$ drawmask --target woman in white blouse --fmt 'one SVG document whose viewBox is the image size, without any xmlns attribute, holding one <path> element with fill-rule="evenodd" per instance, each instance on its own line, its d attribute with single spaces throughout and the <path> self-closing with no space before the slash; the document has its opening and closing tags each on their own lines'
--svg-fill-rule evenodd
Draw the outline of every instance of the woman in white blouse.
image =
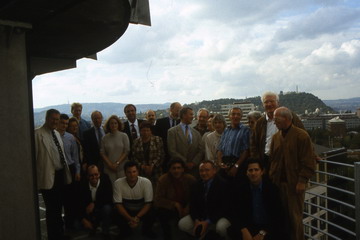
<svg viewBox="0 0 360 240">
<path fill-rule="evenodd" d="M 206 159 L 209 160 L 216 162 L 217 158 L 217 148 L 220 141 L 221 136 L 226 126 L 226 122 L 224 117 L 220 114 L 216 114 L 213 118 L 212 121 L 212 125 L 215 130 L 207 135 L 205 139 L 205 147 Z"/>
</svg>

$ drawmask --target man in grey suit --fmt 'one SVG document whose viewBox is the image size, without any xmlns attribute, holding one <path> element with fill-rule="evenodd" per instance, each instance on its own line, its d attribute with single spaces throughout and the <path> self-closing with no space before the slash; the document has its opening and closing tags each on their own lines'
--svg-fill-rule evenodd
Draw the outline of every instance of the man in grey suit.
<svg viewBox="0 0 360 240">
<path fill-rule="evenodd" d="M 194 112 L 191 108 L 187 107 L 183 107 L 180 111 L 180 124 L 168 130 L 167 141 L 169 154 L 171 158 L 180 158 L 185 162 L 186 166 L 186 171 L 195 176 L 199 175 L 197 170 L 199 164 L 203 158 L 203 151 L 201 146 L 202 140 L 200 133 L 191 127 L 190 125 L 192 122 L 194 116 Z"/>
</svg>

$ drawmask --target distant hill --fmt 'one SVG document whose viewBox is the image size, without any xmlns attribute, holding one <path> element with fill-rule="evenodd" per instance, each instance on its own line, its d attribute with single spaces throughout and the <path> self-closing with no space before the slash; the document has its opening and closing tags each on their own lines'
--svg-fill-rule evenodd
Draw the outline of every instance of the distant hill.
<svg viewBox="0 0 360 240">
<path fill-rule="evenodd" d="M 322 100 L 312 94 L 303 92 L 299 93 L 293 92 L 287 93 L 280 93 L 279 96 L 281 106 L 285 106 L 298 114 L 304 114 L 306 109 L 309 112 L 314 112 L 318 108 L 320 111 L 325 113 L 330 112 L 335 112 L 332 108 L 327 106 Z M 207 100 L 186 105 L 192 107 L 195 111 L 201 108 L 206 108 L 214 112 L 219 112 L 221 108 L 221 105 L 225 104 L 229 104 L 243 102 L 250 102 L 254 104 L 257 110 L 264 111 L 262 106 L 261 98 L 260 96 L 256 97 L 252 97 L 244 99 L 237 99 L 231 98 L 212 100 L 209 101 Z"/>
<path fill-rule="evenodd" d="M 322 100 L 312 94 L 303 92 L 299 93 L 293 92 L 279 94 L 280 105 L 287 107 L 298 114 L 303 114 L 306 110 L 310 113 L 315 111 L 317 109 L 325 113 L 334 111 L 331 107 L 327 106 Z M 206 108 L 213 112 L 219 112 L 222 104 L 231 104 L 237 102 L 250 102 L 254 104 L 257 110 L 262 111 L 264 110 L 261 102 L 260 96 L 243 99 L 226 98 L 213 100 L 206 100 L 185 105 L 193 108 L 195 112 L 201 108 Z M 85 119 L 90 121 L 91 112 L 98 110 L 103 113 L 105 119 L 114 113 L 120 117 L 124 117 L 123 107 L 127 104 L 109 102 L 107 103 L 84 103 L 82 117 Z M 139 119 L 140 118 L 144 118 L 144 113 L 149 109 L 155 110 L 158 118 L 166 116 L 168 114 L 166 110 L 169 108 L 170 103 L 166 103 L 162 104 L 136 104 Z M 45 114 L 46 110 L 53 108 L 57 109 L 62 113 L 70 114 L 70 110 L 71 108 L 69 104 L 62 104 L 64 105 L 49 106 L 49 107 L 34 109 L 34 116 L 35 126 L 39 126 L 44 123 Z M 334 101 L 347 101 L 345 100 L 328 100 L 325 102 Z M 360 98 L 356 98 L 358 102 L 360 102 Z"/>
<path fill-rule="evenodd" d="M 356 97 L 358 98 L 341 99 L 335 100 L 324 100 L 323 102 L 327 105 L 334 109 L 335 111 L 340 112 L 340 111 L 344 112 L 348 111 L 347 112 L 351 111 L 352 112 L 356 112 L 356 110 L 360 108 L 360 97 Z"/>
<path fill-rule="evenodd" d="M 120 103 L 106 102 L 108 103 L 83 103 L 82 118 L 89 121 L 91 120 L 91 113 L 95 110 L 101 111 L 105 119 L 110 116 L 114 114 L 120 117 L 124 117 L 125 115 L 123 110 L 126 104 Z M 34 108 L 34 118 L 35 126 L 39 126 L 43 124 L 45 119 L 45 114 L 47 110 L 53 108 L 58 110 L 62 113 L 69 114 L 67 115 L 71 116 L 71 104 L 64 104 L 58 105 L 50 106 L 42 108 Z M 136 104 L 138 114 L 141 114 L 145 112 L 150 109 L 156 110 L 160 110 L 161 112 L 165 112 L 167 108 L 169 108 L 170 103 L 166 103 L 162 104 Z"/>
</svg>

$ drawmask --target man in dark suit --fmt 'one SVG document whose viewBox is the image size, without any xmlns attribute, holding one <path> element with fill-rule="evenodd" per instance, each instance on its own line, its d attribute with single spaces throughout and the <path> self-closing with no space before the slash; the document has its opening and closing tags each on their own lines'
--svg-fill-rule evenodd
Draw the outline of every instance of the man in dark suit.
<svg viewBox="0 0 360 240">
<path fill-rule="evenodd" d="M 226 218 L 228 203 L 228 192 L 226 183 L 222 180 L 216 174 L 217 171 L 213 161 L 206 160 L 200 164 L 199 171 L 201 180 L 196 184 L 194 186 L 191 193 L 190 204 L 190 214 L 182 218 L 178 224 L 180 229 L 196 237 L 201 239 L 206 235 L 209 230 L 215 229 L 217 234 L 225 238 L 227 234 L 227 229 L 230 225 L 230 223 Z"/>
<path fill-rule="evenodd" d="M 102 138 L 105 134 L 103 127 L 102 129 L 102 124 L 103 118 L 102 113 L 98 111 L 94 111 L 91 115 L 91 118 L 94 126 L 84 132 L 83 136 L 84 138 L 83 142 L 84 154 L 84 160 L 87 164 L 88 166 L 90 165 L 94 165 L 98 166 L 100 171 L 102 172 L 103 170 L 103 165 L 100 153 L 101 141 Z"/>
<path fill-rule="evenodd" d="M 86 229 L 90 229 L 93 235 L 96 231 L 97 226 L 101 223 L 101 226 L 104 237 L 110 239 L 109 232 L 109 228 L 111 223 L 111 219 L 113 208 L 113 195 L 112 184 L 109 178 L 106 174 L 100 174 L 98 168 L 94 165 L 90 165 L 87 170 L 88 181 L 84 181 L 80 189 L 80 195 L 81 209 L 80 207 L 81 221 Z"/>
<path fill-rule="evenodd" d="M 129 139 L 130 145 L 130 149 L 131 149 L 133 142 L 136 138 L 140 137 L 140 125 L 143 120 L 137 119 L 136 116 L 136 109 L 135 105 L 131 104 L 127 104 L 124 108 L 124 112 L 127 118 L 127 120 L 128 121 L 124 122 L 124 127 L 123 132 L 127 134 Z"/>
<path fill-rule="evenodd" d="M 160 136 L 162 138 L 164 145 L 165 158 L 163 164 L 163 171 L 166 172 L 167 165 L 170 160 L 170 157 L 168 152 L 167 141 L 167 133 L 170 128 L 175 126 L 179 124 L 180 122 L 179 116 L 179 112 L 182 106 L 179 102 L 175 102 L 170 105 L 169 116 L 157 120 L 156 122 L 154 135 Z"/>
<path fill-rule="evenodd" d="M 203 157 L 202 139 L 200 134 L 197 130 L 193 129 L 190 125 L 193 119 L 194 113 L 192 109 L 188 107 L 183 107 L 180 111 L 180 124 L 168 130 L 168 135 L 167 139 L 168 147 L 168 151 L 171 158 L 180 158 L 185 162 L 186 166 L 186 172 L 198 177 L 198 166 Z"/>
<path fill-rule="evenodd" d="M 228 230 L 229 236 L 233 239 L 239 240 L 258 239 L 264 239 L 268 240 L 275 239 L 289 239 L 287 220 L 285 212 L 282 206 L 278 188 L 267 178 L 263 178 L 264 170 L 264 165 L 262 161 L 255 159 L 248 159 L 245 164 L 247 180 L 239 182 L 233 188 L 230 216 L 231 226 Z"/>
</svg>

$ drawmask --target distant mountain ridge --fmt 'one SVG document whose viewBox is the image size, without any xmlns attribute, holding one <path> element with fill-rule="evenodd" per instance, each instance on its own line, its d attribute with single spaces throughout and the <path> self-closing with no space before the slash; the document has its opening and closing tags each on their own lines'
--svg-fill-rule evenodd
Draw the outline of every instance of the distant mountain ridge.
<svg viewBox="0 0 360 240">
<path fill-rule="evenodd" d="M 287 107 L 298 114 L 302 114 L 306 111 L 313 112 L 317 109 L 325 113 L 330 112 L 351 110 L 352 111 L 356 111 L 356 109 L 360 108 L 360 98 L 343 99 L 335 100 L 322 100 L 312 94 L 302 92 L 298 93 L 294 92 L 282 93 L 279 94 L 280 101 L 280 105 Z M 211 100 L 206 100 L 185 105 L 193 108 L 195 112 L 201 108 L 206 108 L 213 112 L 219 112 L 222 104 L 231 104 L 237 102 L 250 102 L 254 104 L 259 111 L 264 111 L 262 105 L 260 96 L 243 99 L 237 99 L 231 98 Z M 83 103 L 83 110 L 82 117 L 85 119 L 90 121 L 91 112 L 98 110 L 103 113 L 105 119 L 113 114 L 123 117 L 125 116 L 123 109 L 126 104 L 122 103 L 106 102 L 108 103 Z M 34 121 L 36 126 L 39 126 L 44 123 L 45 115 L 46 110 L 53 108 L 57 109 L 62 113 L 70 114 L 71 106 L 70 104 L 63 104 L 61 105 L 49 106 L 47 107 L 34 109 Z M 166 111 L 169 107 L 171 103 L 165 103 L 161 104 L 136 104 L 138 114 L 140 118 L 144 118 L 144 114 L 147 110 L 151 109 L 156 111 L 158 117 L 168 116 Z"/>
<path fill-rule="evenodd" d="M 89 121 L 91 120 L 91 113 L 96 110 L 101 111 L 105 119 L 110 116 L 114 114 L 120 117 L 124 117 L 125 115 L 123 110 L 126 104 L 122 103 L 106 102 L 104 103 L 82 103 L 83 107 L 82 118 Z M 69 114 L 67 115 L 72 116 L 71 111 L 71 104 L 63 104 L 59 105 L 55 105 L 41 108 L 34 108 L 34 118 L 35 126 L 39 126 L 43 124 L 45 119 L 45 114 L 47 110 L 53 108 L 58 110 L 62 113 Z M 170 103 L 165 103 L 163 104 L 136 104 L 137 113 L 143 113 L 150 109 L 157 110 L 163 110 L 169 108 Z"/>
<path fill-rule="evenodd" d="M 329 106 L 333 108 L 334 110 L 339 112 L 340 111 L 344 112 L 347 111 L 356 112 L 356 110 L 360 108 L 360 97 L 356 97 L 356 98 L 343 99 L 333 100 L 323 100 L 324 103 Z"/>
</svg>

